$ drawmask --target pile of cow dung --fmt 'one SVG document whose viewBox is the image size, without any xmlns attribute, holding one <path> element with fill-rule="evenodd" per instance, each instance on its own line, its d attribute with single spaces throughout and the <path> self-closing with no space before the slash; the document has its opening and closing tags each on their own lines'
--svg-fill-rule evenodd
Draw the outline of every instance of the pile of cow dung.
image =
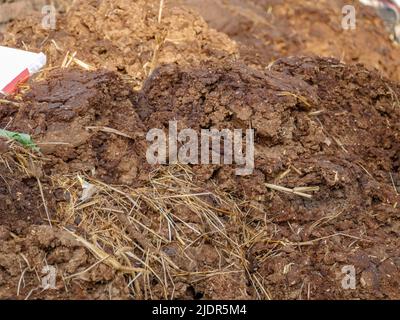
<svg viewBox="0 0 400 320">
<path fill-rule="evenodd" d="M 231 21 L 238 16 L 242 22 L 234 26 L 207 15 L 207 11 L 195 1 L 167 2 L 161 13 L 158 1 L 75 1 L 67 13 L 59 15 L 57 30 L 41 30 L 39 16 L 11 23 L 4 37 L 6 45 L 44 51 L 49 57 L 49 67 L 14 96 L 0 100 L 0 128 L 31 134 L 41 152 L 24 148 L 15 142 L 0 139 L 0 298 L 33 299 L 274 299 L 398 299 L 400 280 L 400 195 L 400 89 L 396 56 L 400 51 L 386 36 L 382 25 L 372 11 L 360 6 L 360 27 L 353 36 L 336 28 L 335 15 L 340 16 L 342 1 L 332 1 L 312 7 L 309 1 L 213 1 L 213 5 L 230 14 L 218 15 Z M 180 128 L 255 129 L 255 169 L 251 176 L 236 176 L 234 165 L 149 165 L 146 160 L 146 133 L 153 128 L 167 129 L 170 120 L 177 120 Z M 342 287 L 343 266 L 354 266 L 356 273 L 356 289 Z M 43 276 L 55 269 L 55 287 L 43 288 Z M 314 30 L 311 24 L 317 21 L 320 28 Z M 268 23 L 270 17 L 281 23 Z M 365 47 L 367 41 L 377 45 Z"/>
</svg>

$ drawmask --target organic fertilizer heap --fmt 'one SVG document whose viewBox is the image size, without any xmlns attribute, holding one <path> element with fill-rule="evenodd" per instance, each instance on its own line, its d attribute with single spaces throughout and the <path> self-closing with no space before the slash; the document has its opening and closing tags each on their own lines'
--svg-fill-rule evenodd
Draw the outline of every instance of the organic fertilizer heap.
<svg viewBox="0 0 400 320">
<path fill-rule="evenodd" d="M 0 128 L 6 133 L 0 142 L 0 298 L 59 299 L 271 299 L 399 298 L 400 214 L 400 88 L 392 69 L 385 69 L 375 48 L 357 40 L 352 44 L 361 61 L 371 56 L 373 65 L 349 64 L 334 58 L 286 56 L 267 63 L 259 55 L 269 45 L 276 47 L 278 42 L 259 43 L 239 28 L 240 41 L 213 29 L 197 14 L 171 2 L 159 15 L 159 1 L 141 1 L 132 1 L 77 1 L 69 12 L 60 18 L 60 27 L 48 34 L 29 21 L 13 22 L 6 37 L 8 46 L 21 47 L 22 40 L 30 51 L 46 53 L 49 66 L 16 93 L 0 100 Z M 176 123 L 178 132 L 189 128 L 200 137 L 202 130 L 254 130 L 254 169 L 250 175 L 237 175 L 235 164 L 152 164 L 147 161 L 148 133 L 156 128 L 168 136 L 171 122 Z M 342 287 L 343 266 L 353 266 L 358 280 L 354 291 Z M 50 290 L 42 290 L 37 274 L 46 267 L 57 271 Z M 333 6 L 305 13 L 322 21 L 341 1 L 335 1 Z M 396 65 L 390 58 L 399 52 L 390 41 L 379 40 L 385 46 L 389 64 Z M 385 32 L 379 22 L 369 31 L 363 28 L 359 39 Z M 239 5 L 248 8 L 244 21 L 256 19 L 249 10 L 260 3 L 248 0 Z M 288 47 L 304 47 L 311 43 L 292 40 Z M 369 10 L 362 21 L 380 21 Z M 309 29 L 304 38 L 315 39 L 322 37 Z M 286 4 L 279 3 L 272 12 L 279 16 Z M 235 13 L 236 0 L 223 2 Z M 328 53 L 331 46 L 315 48 Z M 250 42 L 248 51 L 244 51 L 245 38 Z M 381 71 L 371 70 L 376 61 Z M 351 43 L 343 36 L 340 43 Z M 307 3 L 295 8 L 307 8 Z"/>
</svg>

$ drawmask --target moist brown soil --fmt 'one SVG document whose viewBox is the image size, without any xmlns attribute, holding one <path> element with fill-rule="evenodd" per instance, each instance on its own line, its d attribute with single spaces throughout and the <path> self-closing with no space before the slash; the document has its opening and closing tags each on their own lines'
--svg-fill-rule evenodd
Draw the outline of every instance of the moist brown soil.
<svg viewBox="0 0 400 320">
<path fill-rule="evenodd" d="M 30 208 L 39 208 L 42 204 L 40 191 L 37 182 L 36 178 L 28 175 L 23 175 L 14 173 L 18 165 L 18 162 L 6 156 L 9 151 L 9 147 L 4 139 L 0 138 L 0 157 L 3 159 L 0 171 L 0 178 L 2 182 L 0 186 L 0 212 L 3 212 L 0 216 L 0 225 L 12 225 L 21 221 L 33 224 L 41 223 L 46 216 L 41 216 L 39 211 L 33 210 Z"/>
<path fill-rule="evenodd" d="M 108 71 L 101 71 L 90 73 L 83 73 L 77 69 L 65 72 L 56 71 L 49 76 L 49 81 L 38 83 L 32 91 L 25 96 L 24 101 L 30 101 L 20 108 L 14 120 L 13 130 L 24 131 L 28 128 L 30 133 L 34 134 L 44 155 L 49 157 L 50 164 L 44 168 L 48 174 L 56 172 L 89 172 L 96 171 L 96 176 L 108 183 L 117 183 L 131 185 L 140 178 L 138 167 L 145 165 L 144 157 L 146 146 L 135 141 L 135 137 L 145 135 L 145 129 L 135 112 L 131 102 L 132 90 L 114 74 Z M 113 128 L 117 133 L 107 133 L 103 128 Z"/>
<path fill-rule="evenodd" d="M 84 274 L 80 281 L 70 281 L 61 277 L 62 274 L 74 274 L 83 270 L 90 266 L 95 264 L 96 260 L 87 249 L 66 231 L 54 229 L 49 226 L 30 225 L 24 221 L 20 221 L 7 228 L 0 225 L 0 298 L 5 299 L 20 299 L 24 298 L 51 299 L 127 299 L 129 295 L 123 275 L 117 273 L 111 268 L 103 264 L 96 265 Z M 41 280 L 43 268 L 49 265 L 57 267 L 56 288 L 49 290 L 43 290 L 37 285 Z"/>
<path fill-rule="evenodd" d="M 389 77 L 395 80 L 400 80 L 400 67 L 398 61 L 400 53 L 400 47 L 392 43 L 382 21 L 378 18 L 373 9 L 361 5 L 359 1 L 329 0 L 314 1 L 310 0 L 301 1 L 295 0 L 232 0 L 228 1 L 220 0 L 175 0 L 170 3 L 171 7 L 176 4 L 191 8 L 200 14 L 211 27 L 228 35 L 232 39 L 237 41 L 241 57 L 249 64 L 263 68 L 276 59 L 287 56 L 298 55 L 312 55 L 334 57 L 348 63 L 360 62 L 372 68 L 376 68 Z M 341 25 L 342 9 L 345 5 L 354 5 L 356 9 L 356 30 L 343 30 Z"/>
<path fill-rule="evenodd" d="M 373 46 L 366 50 L 358 40 L 353 43 L 357 58 L 350 60 L 365 62 L 374 57 L 367 65 L 345 64 L 334 58 L 290 57 L 268 63 L 285 54 L 278 50 L 260 60 L 268 42 L 255 42 L 249 34 L 264 21 L 238 30 L 237 37 L 221 27 L 227 35 L 214 31 L 197 14 L 172 4 L 167 7 L 161 24 L 157 24 L 158 1 L 130 3 L 122 1 L 80 2 L 61 18 L 60 27 L 48 35 L 30 20 L 12 23 L 6 38 L 8 44 L 20 45 L 23 41 L 29 48 L 46 50 L 52 66 L 59 66 L 68 50 L 78 52 L 77 57 L 101 70 L 92 71 L 70 68 L 48 70 L 19 95 L 0 103 L 0 127 L 31 134 L 42 154 L 33 153 L 0 139 L 0 298 L 93 299 L 141 299 L 145 298 L 212 299 L 400 299 L 400 211 L 398 207 L 400 179 L 400 86 L 395 81 L 396 73 L 384 68 L 380 61 L 397 67 L 393 54 L 397 49 L 386 40 L 373 12 L 362 9 L 362 18 L 371 23 L 358 39 L 374 34 L 387 49 L 379 57 Z M 177 120 L 180 128 L 255 129 L 255 170 L 251 176 L 235 176 L 235 166 L 192 166 L 183 194 L 201 194 L 208 192 L 224 196 L 222 202 L 212 195 L 199 196 L 205 205 L 218 213 L 217 219 L 240 247 L 227 250 L 233 245 L 200 218 L 187 203 L 171 202 L 168 208 L 186 235 L 183 240 L 176 236 L 169 239 L 167 223 L 158 225 L 165 207 L 152 207 L 148 202 L 137 204 L 142 213 L 142 224 L 132 226 L 122 210 L 127 203 L 110 195 L 123 185 L 131 196 L 145 190 L 150 198 L 156 198 L 149 190 L 160 188 L 173 189 L 178 180 L 167 186 L 163 180 L 153 181 L 154 174 L 160 167 L 148 165 L 145 158 L 147 131 L 153 128 L 167 129 L 169 120 Z M 166 293 L 164 280 L 153 276 L 139 280 L 139 290 L 128 285 L 133 278 L 98 257 L 71 232 L 98 246 L 112 256 L 118 243 L 104 242 L 80 221 L 87 219 L 77 211 L 91 209 L 77 206 L 73 216 L 64 216 L 78 186 L 61 182 L 79 174 L 113 186 L 102 193 L 108 206 L 101 219 L 114 222 L 105 226 L 106 230 L 123 226 L 129 246 L 134 242 L 144 250 L 131 250 L 146 261 L 146 251 L 168 258 L 180 272 L 172 274 L 174 286 Z M 281 26 L 284 37 L 296 30 L 303 40 L 287 41 L 294 51 L 328 56 L 333 51 L 319 51 L 312 45 L 320 35 L 295 26 Z M 288 187 L 318 187 L 311 199 L 268 189 L 265 183 Z M 57 266 L 57 288 L 50 290 L 40 289 L 42 267 L 47 265 Z M 342 289 L 342 266 L 353 265 L 357 273 L 356 290 Z M 242 1 L 241 19 L 254 19 L 254 10 L 271 2 Z M 341 0 L 332 5 L 302 11 L 325 22 Z M 293 15 L 280 21 L 295 24 L 302 20 L 292 11 Z M 288 6 L 275 0 L 273 12 L 277 14 Z M 131 267 L 145 266 L 125 256 L 119 262 L 128 261 Z M 148 230 L 155 230 L 162 242 L 152 241 Z M 163 267 L 151 265 L 155 273 L 163 274 Z M 233 1 L 223 2 L 231 9 L 240 5 Z M 346 35 L 335 36 L 346 47 Z M 232 200 L 241 214 L 233 215 Z M 332 30 L 332 22 L 318 30 Z M 230 255 L 229 250 L 238 250 L 239 254 Z"/>
<path fill-rule="evenodd" d="M 0 31 L 4 31 L 7 26 L 9 22 L 15 19 L 21 19 L 21 17 L 25 17 L 30 14 L 37 13 L 41 13 L 42 7 L 49 4 L 49 1 L 45 0 L 0 0 Z M 65 12 L 70 5 L 72 1 L 70 0 L 56 0 L 51 2 L 55 7 L 58 12 Z"/>
<path fill-rule="evenodd" d="M 6 44 L 21 47 L 25 42 L 29 49 L 45 51 L 49 55 L 51 65 L 60 65 L 64 59 L 67 51 L 76 52 L 76 57 L 97 68 L 105 68 L 109 70 L 116 71 L 127 78 L 136 87 L 140 87 L 142 82 L 158 64 L 177 62 L 184 65 L 189 65 L 201 60 L 219 60 L 236 54 L 236 44 L 229 37 L 210 28 L 201 17 L 182 7 L 166 8 L 163 19 L 158 24 L 159 1 L 155 0 L 147 1 L 142 0 L 133 2 L 129 0 L 119 0 L 116 4 L 114 0 L 96 1 L 77 0 L 67 14 L 58 16 L 57 29 L 50 33 L 42 28 L 40 22 L 42 17 L 38 15 L 24 21 L 17 21 L 10 24 L 4 38 Z"/>
<path fill-rule="evenodd" d="M 372 279 L 365 285 L 380 298 L 397 297 L 398 267 L 399 197 L 393 186 L 399 184 L 399 128 L 398 86 L 359 66 L 346 66 L 335 60 L 304 58 L 281 59 L 268 71 L 262 73 L 237 64 L 223 67 L 203 66 L 197 69 L 183 70 L 176 66 L 167 66 L 157 71 L 139 95 L 139 114 L 150 127 L 162 127 L 171 119 L 177 119 L 182 127 L 201 128 L 246 128 L 250 124 L 255 130 L 256 151 L 254 175 L 244 178 L 235 177 L 234 168 L 222 167 L 213 168 L 202 166 L 195 169 L 199 180 L 212 178 L 227 192 L 250 201 L 255 207 L 251 218 L 254 222 L 265 219 L 269 220 L 268 234 L 274 234 L 273 239 L 284 238 L 304 244 L 315 239 L 327 239 L 315 247 L 306 246 L 299 251 L 287 248 L 287 252 L 265 259 L 265 255 L 276 246 L 259 241 L 250 249 L 249 259 L 278 298 L 295 298 L 305 293 L 287 288 L 309 282 L 318 298 L 334 298 L 343 295 L 331 287 L 338 278 L 337 266 L 343 263 L 353 264 L 362 269 L 361 277 Z M 320 190 L 310 201 L 294 195 L 267 191 L 265 182 L 293 188 L 297 186 L 319 186 Z M 294 262 L 294 268 L 286 274 L 282 274 L 281 267 Z M 367 292 L 357 292 L 353 297 L 368 298 Z M 385 293 L 379 291 L 382 286 L 392 287 Z M 389 264 L 392 274 L 381 271 Z M 357 262 L 362 257 L 364 265 Z M 298 96 L 287 95 L 288 91 Z M 386 263 L 381 269 L 381 260 Z"/>
<path fill-rule="evenodd" d="M 141 149 L 134 146 L 144 144 L 143 131 L 153 128 L 164 128 L 172 118 L 178 120 L 181 125 L 197 129 L 210 127 L 245 128 L 250 122 L 256 133 L 256 170 L 251 177 L 238 178 L 231 167 L 194 167 L 198 183 L 210 181 L 208 189 L 216 182 L 224 191 L 251 203 L 248 224 L 254 224 L 269 219 L 264 231 L 271 239 L 255 241 L 247 253 L 250 269 L 262 276 L 268 289 L 275 298 L 297 298 L 306 293 L 301 289 L 307 281 L 314 298 L 360 297 L 397 298 L 399 260 L 398 243 L 399 224 L 396 204 L 399 200 L 390 178 L 398 185 L 399 113 L 397 97 L 400 93 L 399 86 L 360 66 L 346 66 L 335 60 L 305 58 L 292 58 L 279 61 L 263 73 L 240 64 L 224 65 L 206 64 L 193 69 L 185 69 L 173 64 L 161 67 L 147 80 L 142 90 L 138 93 L 123 90 L 123 81 L 108 72 L 89 73 L 73 70 L 60 72 L 34 85 L 9 125 L 11 129 L 24 130 L 33 135 L 38 144 L 65 141 L 71 145 L 43 147 L 43 152 L 50 156 L 43 168 L 52 168 L 47 174 L 78 172 L 90 170 L 100 179 L 107 181 L 107 172 L 114 173 L 110 182 L 137 185 L 140 181 L 111 181 L 131 174 L 121 171 L 124 159 L 130 163 L 136 175 L 148 176 L 150 168 L 138 164 Z M 348 293 L 340 289 L 340 265 L 355 264 L 363 286 L 358 292 Z M 290 194 L 271 192 L 265 187 L 264 182 L 271 182 L 288 187 L 305 186 L 319 186 L 320 190 L 309 200 Z M 134 138 L 127 138 L 114 133 L 85 131 L 88 123 L 99 128 L 110 127 Z M 274 250 L 279 239 L 286 239 L 290 243 L 279 250 L 279 255 L 266 258 L 267 253 Z M 204 294 L 206 286 L 200 282 L 193 289 Z M 282 266 L 294 263 L 286 274 L 282 272 Z M 219 298 L 227 296 L 214 292 L 206 297 Z M 107 150 L 125 150 L 124 157 Z M 103 146 L 100 150 L 93 146 L 93 140 Z M 292 169 L 284 178 L 278 177 L 288 169 Z M 79 95 L 70 95 L 76 89 L 81 90 Z M 27 182 L 23 180 L 19 183 L 27 189 Z M 41 201 L 37 190 L 36 201 Z"/>
</svg>

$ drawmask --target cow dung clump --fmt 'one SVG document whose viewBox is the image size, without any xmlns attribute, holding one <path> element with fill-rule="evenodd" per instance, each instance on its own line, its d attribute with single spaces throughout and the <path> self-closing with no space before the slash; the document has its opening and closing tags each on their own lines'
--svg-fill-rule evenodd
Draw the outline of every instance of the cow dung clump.
<svg viewBox="0 0 400 320">
<path fill-rule="evenodd" d="M 192 1 L 172 1 L 167 4 L 159 21 L 159 1 L 75 1 L 66 12 L 60 14 L 57 30 L 42 31 L 35 15 L 23 21 L 11 21 L 4 36 L 6 44 L 46 52 L 50 65 L 13 95 L 0 100 L 0 128 L 30 134 L 40 151 L 27 148 L 12 140 L 0 138 L 0 299 L 399 299 L 400 271 L 400 86 L 394 74 L 375 65 L 365 65 L 327 56 L 326 51 L 313 50 L 309 44 L 321 36 L 310 30 L 302 30 L 304 39 L 315 39 L 289 42 L 288 46 L 302 46 L 296 56 L 279 53 L 276 43 L 258 36 L 257 41 L 246 32 L 258 25 L 267 28 L 266 17 L 275 12 L 283 15 L 284 4 L 279 1 L 215 1 L 214 5 L 226 9 L 230 16 L 240 15 L 242 21 L 235 30 L 232 25 L 218 25 L 202 6 L 195 6 Z M 176 121 L 179 130 L 189 128 L 200 134 L 204 129 L 254 130 L 254 169 L 250 175 L 236 175 L 237 164 L 150 164 L 146 155 L 151 142 L 145 138 L 151 129 L 160 129 L 167 135 L 171 121 Z M 314 11 L 301 11 L 324 21 L 342 3 L 338 0 L 328 7 L 318 5 Z M 342 287 L 345 266 L 352 266 L 356 272 L 356 290 L 347 290 Z M 56 276 L 51 288 L 43 288 L 43 278 L 51 267 Z M 271 61 L 258 58 L 269 45 L 274 47 Z M 374 13 L 363 8 L 363 21 L 378 21 Z M 361 29 L 367 33 L 382 25 L 377 22 Z M 277 9 L 260 14 L 259 5 Z M 286 14 L 294 14 L 309 3 L 303 3 Z M 292 30 L 282 22 L 277 33 Z M 364 57 L 376 49 L 363 47 Z M 352 44 L 362 52 L 358 40 Z"/>
</svg>

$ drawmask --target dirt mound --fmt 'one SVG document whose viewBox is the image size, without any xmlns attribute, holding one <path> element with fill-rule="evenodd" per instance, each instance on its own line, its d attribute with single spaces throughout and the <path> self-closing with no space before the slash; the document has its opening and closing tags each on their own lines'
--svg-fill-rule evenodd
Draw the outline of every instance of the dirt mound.
<svg viewBox="0 0 400 320">
<path fill-rule="evenodd" d="M 226 34 L 238 43 L 241 58 L 251 65 L 264 67 L 273 61 L 284 56 L 299 55 L 313 55 L 333 57 L 349 63 L 359 62 L 371 67 L 379 69 L 385 75 L 395 80 L 399 80 L 400 68 L 398 62 L 400 47 L 395 45 L 389 38 L 389 34 L 385 30 L 384 23 L 372 9 L 361 5 L 359 1 L 329 0 L 318 1 L 278 0 L 232 0 L 228 1 L 220 0 L 207 0 L 203 1 L 191 0 L 177 0 L 169 4 L 183 4 L 201 14 L 210 26 Z M 342 9 L 345 5 L 354 5 L 356 9 L 356 30 L 343 30 L 341 25 Z"/>
<path fill-rule="evenodd" d="M 356 264 L 363 276 L 375 279 L 366 285 L 368 291 L 357 292 L 367 298 L 371 294 L 377 297 L 396 297 L 395 289 L 399 265 L 398 257 L 399 211 L 397 205 L 400 199 L 396 189 L 399 184 L 400 87 L 359 66 L 345 65 L 334 59 L 292 58 L 279 60 L 271 67 L 271 71 L 259 72 L 240 65 L 208 66 L 196 69 L 183 69 L 176 66 L 162 67 L 146 82 L 138 99 L 138 114 L 149 127 L 166 127 L 169 119 L 177 119 L 182 127 L 201 128 L 245 128 L 249 126 L 255 129 L 255 172 L 250 178 L 235 177 L 234 169 L 226 166 L 213 168 L 201 166 L 195 170 L 197 179 L 204 180 L 211 178 L 226 191 L 252 203 L 254 221 L 268 219 L 269 225 L 265 233 L 301 246 L 311 246 L 317 241 L 316 248 L 303 248 L 301 254 L 291 249 L 275 258 L 265 259 L 266 251 L 276 249 L 273 239 L 268 245 L 262 239 L 250 249 L 249 259 L 275 294 L 277 298 L 295 298 L 304 291 L 285 292 L 284 288 L 298 284 L 302 287 L 307 279 L 318 297 L 341 297 L 340 290 L 327 293 L 334 283 L 321 284 L 322 278 L 327 275 L 334 282 L 340 274 L 340 269 L 335 271 L 333 266 L 342 263 L 352 264 L 358 255 L 377 256 L 387 262 L 384 266 L 376 259 L 368 258 L 365 265 Z M 310 201 L 297 195 L 268 190 L 264 182 L 291 188 L 319 188 Z M 286 275 L 279 269 L 283 262 L 297 266 Z M 391 273 L 386 273 L 386 264 L 390 264 Z"/>
<path fill-rule="evenodd" d="M 236 62 L 220 64 L 208 63 L 192 68 L 171 64 L 156 69 L 138 92 L 131 91 L 117 75 L 106 71 L 88 72 L 73 70 L 58 71 L 34 85 L 17 110 L 9 107 L 0 120 L 11 128 L 31 133 L 45 152 L 44 173 L 52 178 L 44 187 L 59 200 L 55 205 L 47 199 L 51 218 L 57 226 L 70 228 L 100 260 L 108 252 L 115 260 L 107 263 L 126 275 L 125 280 L 131 282 L 125 270 L 135 266 L 151 272 L 151 285 L 144 278 L 129 289 L 135 298 L 168 298 L 171 286 L 175 286 L 174 297 L 181 298 L 317 298 L 398 298 L 399 272 L 399 196 L 396 190 L 399 184 L 400 87 L 359 65 L 345 65 L 334 59 L 306 58 L 281 59 L 264 71 L 256 70 Z M 153 128 L 165 129 L 171 119 L 177 120 L 180 128 L 255 128 L 255 172 L 249 177 L 237 177 L 233 166 L 198 166 L 160 175 L 149 174 L 156 168 L 144 164 L 145 144 L 144 133 Z M 96 197 L 88 203 L 79 202 L 80 187 L 75 177 L 82 172 L 97 189 Z M 356 290 L 346 291 L 341 288 L 341 267 L 353 264 L 360 284 Z M 265 183 L 277 187 L 302 188 L 310 193 L 310 198 L 270 189 Z M 172 280 L 164 281 L 158 277 L 167 263 Z M 127 189 L 105 186 L 104 182 L 128 184 Z M 147 249 L 153 257 L 144 265 Z M 206 264 L 197 259 L 207 255 Z M 59 173 L 70 172 L 70 178 Z M 45 217 L 43 207 L 38 214 Z"/>
<path fill-rule="evenodd" d="M 44 30 L 41 25 L 42 15 L 28 16 L 10 23 L 4 37 L 3 44 L 34 50 L 41 50 L 46 52 L 52 66 L 59 66 L 70 54 L 96 68 L 107 68 L 126 76 L 136 88 L 140 88 L 142 82 L 158 65 L 176 62 L 182 65 L 191 65 L 200 61 L 218 61 L 230 57 L 239 57 L 249 65 L 258 68 L 264 68 L 274 61 L 284 56 L 299 55 L 311 55 L 333 57 L 348 63 L 362 63 L 371 68 L 376 68 L 392 80 L 399 80 L 400 69 L 397 62 L 400 52 L 400 48 L 391 41 L 382 21 L 373 9 L 362 5 L 357 1 L 316 1 L 246 0 L 215 1 L 177 0 L 166 2 L 159 22 L 159 0 L 130 2 L 126 0 L 110 1 L 74 1 L 71 6 L 63 3 L 63 7 L 69 7 L 69 12 L 57 14 L 57 30 Z M 351 4 L 356 7 L 356 30 L 343 30 L 341 24 L 343 6 Z"/>
<path fill-rule="evenodd" d="M 387 40 L 381 23 L 371 11 L 357 5 L 359 21 L 356 38 L 340 29 L 341 0 L 335 2 L 287 1 L 183 1 L 200 11 L 211 25 L 227 34 L 212 29 L 195 13 L 168 1 L 159 21 L 159 1 L 76 1 L 69 12 L 59 16 L 56 31 L 41 30 L 40 16 L 12 23 L 5 37 L 7 44 L 47 52 L 51 65 L 16 96 L 0 100 L 0 127 L 31 134 L 42 153 L 23 148 L 14 142 L 0 140 L 0 298 L 181 299 L 276 299 L 399 298 L 400 252 L 399 188 L 400 184 L 400 85 L 358 64 L 343 65 L 339 60 L 365 63 L 398 80 L 397 49 Z M 252 175 L 240 177 L 235 174 L 236 165 L 150 166 L 145 159 L 148 144 L 144 138 L 149 129 L 160 128 L 166 131 L 170 120 L 177 120 L 179 129 L 255 129 L 255 169 Z M 342 288 L 343 266 L 354 266 L 357 275 L 356 290 Z M 55 268 L 56 287 L 52 289 L 41 287 L 46 266 Z M 328 55 L 339 58 L 296 57 L 276 58 L 301 52 Z"/>
<path fill-rule="evenodd" d="M 192 64 L 204 60 L 219 60 L 236 53 L 236 44 L 225 35 L 210 28 L 200 16 L 182 8 L 165 9 L 159 23 L 159 0 L 145 1 L 114 0 L 94 1 L 75 1 L 67 14 L 58 15 L 56 31 L 46 30 L 41 27 L 39 16 L 13 22 L 5 35 L 5 44 L 20 47 L 25 45 L 32 50 L 41 50 L 47 53 L 51 65 L 60 67 L 68 51 L 71 55 L 76 51 L 76 57 L 95 67 L 116 71 L 129 78 L 135 86 L 139 87 L 148 74 L 159 64 L 177 62 L 184 65 Z"/>
</svg>

